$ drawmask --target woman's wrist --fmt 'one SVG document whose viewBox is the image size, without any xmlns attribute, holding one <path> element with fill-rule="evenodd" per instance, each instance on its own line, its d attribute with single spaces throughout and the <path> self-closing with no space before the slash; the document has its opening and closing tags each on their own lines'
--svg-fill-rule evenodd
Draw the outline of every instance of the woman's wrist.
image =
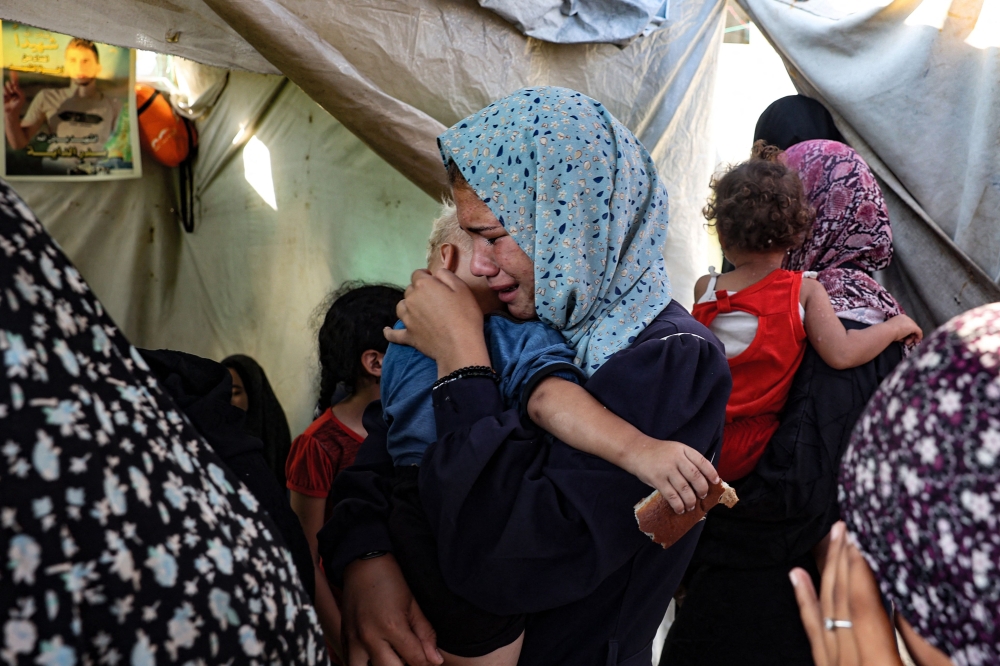
<svg viewBox="0 0 1000 666">
<path fill-rule="evenodd" d="M 463 341 L 456 341 L 448 350 L 441 354 L 437 360 L 438 370 L 438 377 L 442 378 L 461 368 L 476 366 L 492 367 L 485 341 L 480 330 L 478 341 L 472 336 Z"/>
</svg>

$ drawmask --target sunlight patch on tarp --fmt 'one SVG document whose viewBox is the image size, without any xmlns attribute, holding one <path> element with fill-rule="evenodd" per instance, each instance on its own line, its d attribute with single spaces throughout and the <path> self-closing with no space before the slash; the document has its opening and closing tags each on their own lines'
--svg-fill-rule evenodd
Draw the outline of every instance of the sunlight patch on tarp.
<svg viewBox="0 0 1000 666">
<path fill-rule="evenodd" d="M 239 130 L 235 136 L 232 141 L 232 145 L 236 146 L 241 142 L 244 137 L 246 133 L 247 127 L 247 122 L 241 122 L 239 125 Z"/>
<path fill-rule="evenodd" d="M 973 30 L 966 39 L 965 43 L 976 48 L 983 49 L 1000 47 L 1000 3 L 995 0 L 986 0 L 983 4 L 975 26 Z"/>
<path fill-rule="evenodd" d="M 274 211 L 278 210 L 277 206 L 272 176 L 270 152 L 266 145 L 254 135 L 247 143 L 243 150 L 244 172 L 245 179 L 257 193 Z"/>
<path fill-rule="evenodd" d="M 912 26 L 928 26 L 939 30 L 943 29 L 951 4 L 951 0 L 923 0 L 905 21 L 905 25 Z"/>
</svg>

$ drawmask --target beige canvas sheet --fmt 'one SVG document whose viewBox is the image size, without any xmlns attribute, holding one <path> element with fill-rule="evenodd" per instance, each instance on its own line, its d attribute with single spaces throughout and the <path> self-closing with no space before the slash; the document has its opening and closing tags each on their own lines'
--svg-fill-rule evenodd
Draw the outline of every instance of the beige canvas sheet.
<svg viewBox="0 0 1000 666">
<path fill-rule="evenodd" d="M 300 433 L 311 416 L 315 373 L 308 316 L 329 289 L 349 278 L 403 282 L 423 261 L 424 243 L 445 179 L 434 137 L 444 128 L 507 93 L 529 85 L 558 85 L 576 88 L 601 100 L 638 135 L 652 154 L 669 189 L 671 216 L 666 258 L 677 298 L 689 306 L 694 281 L 714 259 L 700 213 L 713 163 L 710 112 L 722 25 L 723 0 L 673 0 L 665 28 L 626 44 L 555 45 L 526 38 L 497 15 L 467 0 L 80 0 L 8 0 L 0 5 L 0 17 L 106 42 L 184 56 L 206 64 L 261 73 L 282 72 L 292 83 L 280 89 L 279 78 L 234 72 L 216 107 L 199 121 L 203 142 L 194 174 L 199 198 L 196 233 L 181 234 L 173 212 L 172 174 L 151 164 L 147 176 L 133 184 L 53 191 L 28 184 L 21 188 L 137 345 L 168 346 L 218 358 L 234 351 L 249 353 L 261 361 L 289 412 L 292 430 Z M 242 151 L 251 132 L 269 148 L 277 212 L 248 185 Z"/>
<path fill-rule="evenodd" d="M 893 224 L 896 261 L 881 277 L 925 328 L 931 328 L 965 310 L 1000 298 L 1000 86 L 1000 4 L 989 0 L 811 0 L 807 3 L 784 0 L 739 0 L 782 56 L 799 90 L 826 103 L 850 143 L 866 158 L 884 186 Z"/>
</svg>

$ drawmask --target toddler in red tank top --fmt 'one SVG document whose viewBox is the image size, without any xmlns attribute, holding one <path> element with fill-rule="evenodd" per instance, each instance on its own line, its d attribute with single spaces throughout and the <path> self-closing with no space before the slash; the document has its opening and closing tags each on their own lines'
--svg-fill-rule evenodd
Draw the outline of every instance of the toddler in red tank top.
<svg viewBox="0 0 1000 666">
<path fill-rule="evenodd" d="M 714 196 L 702 212 L 717 232 L 724 255 L 736 269 L 721 276 L 712 269 L 696 283 L 693 317 L 711 329 L 725 346 L 733 378 L 733 389 L 727 405 L 723 447 L 717 469 L 723 480 L 734 481 L 751 472 L 778 426 L 778 415 L 784 407 L 795 372 L 802 360 L 807 339 L 827 364 L 836 369 L 854 368 L 873 359 L 893 342 L 923 337 L 918 325 L 904 314 L 864 329 L 847 330 L 835 314 L 825 289 L 808 273 L 781 269 L 786 252 L 802 243 L 814 218 L 796 173 L 782 163 L 779 149 L 757 142 L 753 157 L 712 182 Z"/>
</svg>

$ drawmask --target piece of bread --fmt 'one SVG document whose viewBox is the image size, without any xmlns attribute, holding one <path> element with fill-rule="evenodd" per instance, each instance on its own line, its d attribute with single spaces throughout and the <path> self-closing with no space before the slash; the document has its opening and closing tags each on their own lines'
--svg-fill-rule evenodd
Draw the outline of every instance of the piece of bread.
<svg viewBox="0 0 1000 666">
<path fill-rule="evenodd" d="M 664 548 L 670 547 L 699 522 L 704 519 L 708 511 L 721 503 L 731 509 L 739 500 L 734 489 L 723 481 L 719 483 L 711 485 L 707 496 L 699 501 L 694 510 L 683 514 L 676 513 L 659 491 L 655 491 L 635 506 L 635 515 L 640 530 Z"/>
</svg>

